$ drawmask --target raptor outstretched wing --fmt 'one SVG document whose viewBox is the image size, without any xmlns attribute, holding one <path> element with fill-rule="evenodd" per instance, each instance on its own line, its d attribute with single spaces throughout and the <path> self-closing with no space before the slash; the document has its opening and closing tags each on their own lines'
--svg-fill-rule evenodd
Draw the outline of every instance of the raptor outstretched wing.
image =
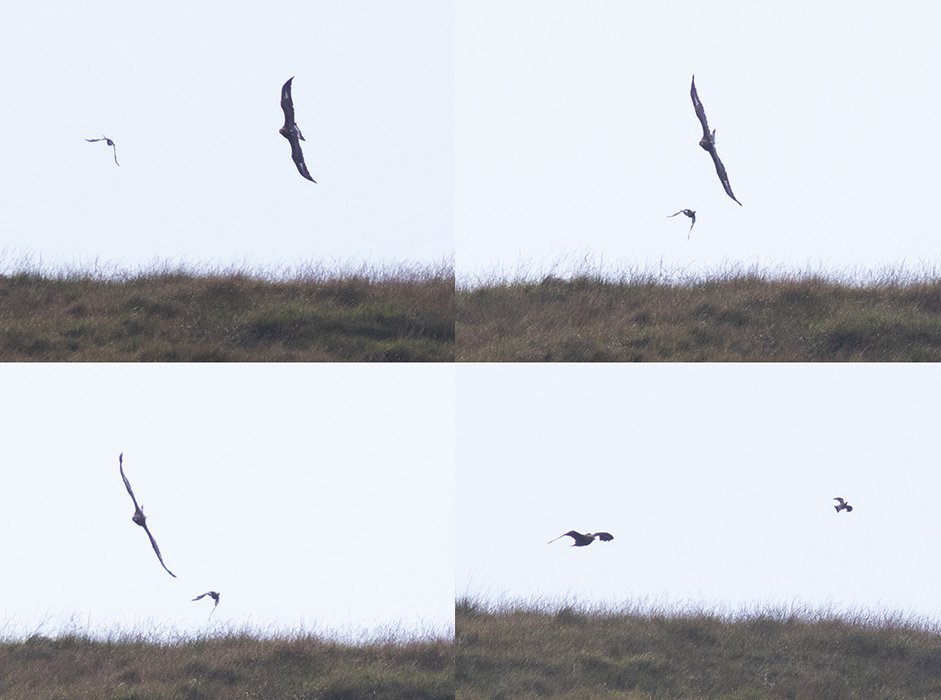
<svg viewBox="0 0 941 700">
<path fill-rule="evenodd" d="M 119 467 L 120 473 L 127 491 L 132 499 L 135 507 L 135 511 L 140 511 L 140 507 L 133 492 L 132 488 L 123 470 L 123 452 L 119 456 Z"/>
<path fill-rule="evenodd" d="M 282 87 L 281 96 L 281 107 L 284 113 L 285 119 L 285 128 L 293 126 L 295 122 L 292 94 L 292 85 L 293 77 L 286 81 Z"/>
<path fill-rule="evenodd" d="M 728 195 L 731 198 L 742 206 L 741 202 L 736 198 L 731 188 L 727 173 L 725 168 L 716 151 L 714 142 L 709 150 L 709 152 L 715 165 L 716 171 L 725 191 Z"/>
<path fill-rule="evenodd" d="M 712 141 L 712 133 L 709 129 L 706 115 L 702 104 L 699 98 L 695 83 L 695 77 L 693 74 L 690 93 L 696 114 L 703 128 L 703 138 L 709 141 Z"/>
<path fill-rule="evenodd" d="M 142 525 L 150 540 L 152 547 L 156 554 L 161 565 L 172 577 L 176 578 L 176 576 L 165 564 L 163 560 L 162 555 L 155 539 L 151 533 L 145 521 Z"/>
<path fill-rule="evenodd" d="M 289 139 L 291 146 L 292 158 L 300 174 L 305 178 L 313 182 L 316 182 L 311 176 L 307 168 L 299 140 L 296 136 Z"/>
</svg>

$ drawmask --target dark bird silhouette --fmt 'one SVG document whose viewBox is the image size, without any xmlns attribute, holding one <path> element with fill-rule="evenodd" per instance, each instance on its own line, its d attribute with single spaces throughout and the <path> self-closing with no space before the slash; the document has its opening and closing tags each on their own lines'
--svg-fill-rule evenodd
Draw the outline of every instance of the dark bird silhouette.
<svg viewBox="0 0 941 700">
<path fill-rule="evenodd" d="M 220 598 L 220 594 L 215 591 L 209 591 L 199 595 L 191 601 L 197 601 L 207 596 L 208 596 L 214 600 L 214 605 L 209 617 L 211 617 L 219 603 Z"/>
<path fill-rule="evenodd" d="M 135 511 L 132 517 L 134 523 L 144 528 L 150 540 L 152 547 L 156 554 L 161 565 L 172 577 L 176 578 L 176 575 L 168 569 L 164 562 L 159 548 L 146 523 L 146 517 L 143 512 L 142 508 L 137 502 L 131 486 L 123 470 L 123 452 L 119 456 L 119 469 L 125 486 L 135 506 Z"/>
<path fill-rule="evenodd" d="M 103 137 L 99 139 L 84 139 L 88 142 L 93 142 L 106 141 L 107 145 L 112 147 L 113 151 L 114 159 L 115 163 L 119 166 L 116 156 L 116 147 L 115 142 L 111 139 L 103 135 Z"/>
<path fill-rule="evenodd" d="M 838 501 L 838 505 L 833 506 L 838 514 L 842 509 L 849 513 L 853 511 L 853 506 L 846 502 L 843 498 L 836 497 L 832 500 Z"/>
<path fill-rule="evenodd" d="M 695 76 L 693 76 L 690 93 L 696 114 L 703 128 L 703 137 L 698 144 L 711 155 L 713 161 L 719 178 L 728 196 L 741 205 L 733 193 L 729 181 L 726 170 L 717 153 L 715 145 L 715 130 L 710 131 L 703 106 L 699 98 L 695 84 Z"/>
<path fill-rule="evenodd" d="M 566 536 L 572 537 L 574 541 L 573 546 L 581 547 L 591 544 L 596 538 L 603 542 L 607 542 L 614 539 L 612 535 L 606 532 L 591 533 L 583 534 L 574 531 L 570 531 L 550 541 L 546 544 L 553 542 Z"/>
<path fill-rule="evenodd" d="M 691 233 L 691 231 L 696 221 L 696 211 L 689 209 L 682 209 L 674 214 L 667 217 L 667 218 L 671 218 L 676 216 L 680 214 L 683 214 L 691 219 L 691 225 L 688 234 L 688 240 Z"/>
<path fill-rule="evenodd" d="M 284 125 L 278 132 L 291 143 L 292 158 L 300 174 L 305 178 L 316 183 L 309 173 L 303 157 L 300 141 L 305 140 L 295 121 L 292 94 L 292 78 L 282 85 L 281 98 L 281 107 L 284 113 L 285 119 Z"/>
</svg>

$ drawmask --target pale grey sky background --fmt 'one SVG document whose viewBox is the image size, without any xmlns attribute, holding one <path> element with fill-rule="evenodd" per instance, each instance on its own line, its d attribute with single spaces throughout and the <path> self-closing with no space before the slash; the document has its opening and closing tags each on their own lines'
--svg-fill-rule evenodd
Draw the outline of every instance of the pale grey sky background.
<svg viewBox="0 0 941 700">
<path fill-rule="evenodd" d="M 28 263 L 46 269 L 135 269 L 157 263 L 222 266 L 275 272 L 305 264 L 349 268 L 439 264 L 453 255 L 454 4 L 435 0 L 294 1 L 277 3 L 172 2 L 140 5 L 98 0 L 86 3 L 7 3 L 0 14 L 0 86 L 6 106 L 0 115 L 0 271 Z M 281 86 L 291 75 L 297 122 L 306 138 L 302 148 L 315 185 L 299 176 L 282 135 Z M 118 168 L 105 144 L 84 142 L 105 134 L 117 141 Z"/>
<path fill-rule="evenodd" d="M 405 634 L 449 633 L 453 628 L 454 542 L 454 378 L 452 366 L 322 365 L 0 365 L 5 400 L 0 407 L 2 483 L 0 487 L 0 557 L 4 572 L 4 594 L 0 604 L 0 637 L 57 632 L 191 634 L 246 626 L 263 633 L 304 630 L 355 638 L 391 630 Z M 144 531 L 132 522 L 133 506 L 118 472 L 118 454 L 123 450 L 125 471 L 175 580 L 161 568 Z M 211 602 L 189 600 L 210 589 L 223 595 L 210 623 Z"/>
<path fill-rule="evenodd" d="M 892 267 L 917 272 L 936 269 L 941 247 L 933 204 L 941 187 L 941 145 L 935 135 L 941 116 L 939 84 L 941 5 L 919 2 L 886 3 L 786 2 L 649 2 L 542 0 L 457 0 L 456 221 L 458 279 L 467 284 L 496 275 L 567 273 L 587 265 L 613 273 L 629 269 L 700 275 L 713 270 L 757 266 L 772 273 L 805 269 L 839 274 Z M 740 207 L 725 195 L 709 155 L 697 145 L 702 133 L 688 94 L 692 73 Z M 688 242 L 686 217 L 665 218 L 683 207 L 696 210 L 698 219 Z"/>
<path fill-rule="evenodd" d="M 458 367 L 457 592 L 499 602 L 511 599 L 684 605 L 731 612 L 766 604 L 905 612 L 941 621 L 937 587 L 941 570 L 933 553 L 940 533 L 932 498 L 941 488 L 937 466 L 937 396 L 941 383 L 941 369 L 933 365 L 670 365 L 483 365 Z M 567 538 L 547 545 L 547 541 L 569 530 L 612 532 L 615 540 L 574 549 Z M 832 497 L 843 496 L 855 507 L 851 514 L 834 512 Z"/>
</svg>

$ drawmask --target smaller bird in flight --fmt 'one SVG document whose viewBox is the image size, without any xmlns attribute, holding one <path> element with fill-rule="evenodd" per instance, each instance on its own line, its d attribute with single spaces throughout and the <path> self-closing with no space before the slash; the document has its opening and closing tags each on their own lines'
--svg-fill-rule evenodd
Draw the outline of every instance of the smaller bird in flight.
<svg viewBox="0 0 941 700">
<path fill-rule="evenodd" d="M 119 166 L 116 156 L 116 146 L 114 141 L 106 136 L 103 135 L 103 137 L 99 139 L 84 139 L 88 142 L 93 142 L 106 141 L 107 145 L 112 147 L 113 151 L 114 159 L 115 163 Z"/>
<path fill-rule="evenodd" d="M 164 562 L 159 548 L 146 523 L 146 517 L 143 512 L 142 508 L 138 503 L 129 482 L 123 470 L 123 452 L 119 456 L 119 469 L 126 489 L 131 497 L 135 507 L 135 511 L 132 517 L 134 523 L 144 528 L 150 540 L 152 547 L 156 554 L 161 565 L 172 577 L 176 578 L 176 575 L 168 569 Z"/>
<path fill-rule="evenodd" d="M 853 506 L 851 505 L 842 498 L 836 496 L 833 500 L 839 502 L 834 507 L 838 514 L 841 510 L 845 510 L 848 513 L 853 511 Z"/>
<path fill-rule="evenodd" d="M 590 533 L 582 534 L 572 530 L 546 543 L 551 543 L 566 536 L 572 537 L 574 541 L 573 546 L 579 547 L 591 544 L 596 538 L 603 542 L 607 542 L 614 539 L 610 533 L 604 532 Z"/>
<path fill-rule="evenodd" d="M 316 182 L 311 176 L 305 163 L 300 141 L 306 140 L 303 136 L 295 121 L 292 93 L 292 77 L 283 84 L 281 94 L 281 107 L 284 113 L 284 125 L 278 132 L 290 142 L 292 158 L 300 174 L 312 182 Z"/>
<path fill-rule="evenodd" d="M 673 214 L 666 217 L 671 218 L 676 216 L 680 214 L 683 214 L 691 219 L 691 225 L 688 234 L 688 240 L 692 229 L 695 224 L 696 220 L 696 214 L 695 210 L 687 209 L 683 209 Z"/>
<path fill-rule="evenodd" d="M 212 610 L 211 610 L 209 618 L 211 617 L 219 603 L 220 598 L 220 594 L 215 591 L 209 591 L 199 595 L 191 601 L 197 601 L 207 596 L 208 596 L 214 600 L 214 605 Z"/>
</svg>

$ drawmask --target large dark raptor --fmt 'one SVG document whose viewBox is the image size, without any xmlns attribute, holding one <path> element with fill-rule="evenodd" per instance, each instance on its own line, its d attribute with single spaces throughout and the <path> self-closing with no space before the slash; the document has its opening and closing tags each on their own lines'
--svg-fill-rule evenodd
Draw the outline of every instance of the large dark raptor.
<svg viewBox="0 0 941 700">
<path fill-rule="evenodd" d="M 582 534 L 575 531 L 570 531 L 550 541 L 547 544 L 555 541 L 563 537 L 568 536 L 572 537 L 574 541 L 573 546 L 579 547 L 591 544 L 596 538 L 603 542 L 607 542 L 614 539 L 610 533 L 604 532 Z"/>
<path fill-rule="evenodd" d="M 135 507 L 135 511 L 132 517 L 134 523 L 144 528 L 150 540 L 152 547 L 156 554 L 161 565 L 172 577 L 176 578 L 176 575 L 168 569 L 164 562 L 159 548 L 146 523 L 146 517 L 143 512 L 142 508 L 138 503 L 128 480 L 123 470 L 123 452 L 119 456 L 119 469 L 126 489 L 132 499 Z"/>
<path fill-rule="evenodd" d="M 728 196 L 741 205 L 733 193 L 731 188 L 726 170 L 717 153 L 715 145 L 715 130 L 710 131 L 705 113 L 704 108 L 699 98 L 695 84 L 695 77 L 693 74 L 690 93 L 696 114 L 703 128 L 703 137 L 698 144 L 711 155 L 713 161 L 719 178 Z"/>
<path fill-rule="evenodd" d="M 301 176 L 311 181 L 317 183 L 311 176 L 305 163 L 300 141 L 305 140 L 295 121 L 292 94 L 292 77 L 283 84 L 281 94 L 281 107 L 284 113 L 285 120 L 284 125 L 278 132 L 291 143 L 292 158 Z"/>
</svg>

